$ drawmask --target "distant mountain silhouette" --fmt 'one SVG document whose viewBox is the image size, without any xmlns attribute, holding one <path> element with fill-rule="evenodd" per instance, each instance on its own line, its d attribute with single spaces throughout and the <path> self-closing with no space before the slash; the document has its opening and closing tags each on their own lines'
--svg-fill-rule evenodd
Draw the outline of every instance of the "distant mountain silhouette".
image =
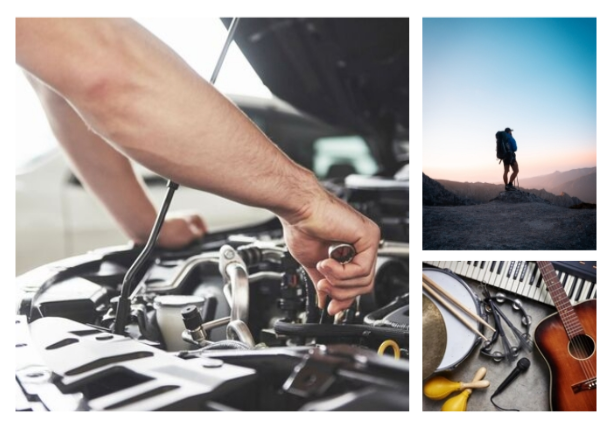
<svg viewBox="0 0 613 430">
<path fill-rule="evenodd" d="M 597 194 L 596 181 L 596 172 L 592 173 L 564 183 L 550 190 L 552 193 L 556 194 L 564 192 L 577 197 L 582 201 L 588 203 L 596 203 Z"/>
<path fill-rule="evenodd" d="M 426 175 L 422 173 L 422 187 L 423 205 L 434 206 L 446 206 L 469 205 L 476 203 L 466 198 L 459 197 L 445 188 L 438 182 L 430 178 Z"/>
<path fill-rule="evenodd" d="M 505 191 L 503 184 L 493 184 L 478 182 L 474 183 L 443 180 L 433 181 L 437 182 L 447 190 L 451 192 L 460 199 L 464 199 L 478 203 L 486 203 L 498 197 L 501 193 Z M 574 205 L 581 204 L 581 200 L 564 193 L 560 193 L 556 195 L 541 189 L 527 189 L 520 186 L 520 190 L 533 194 L 538 197 L 558 206 L 567 207 Z"/>
<path fill-rule="evenodd" d="M 544 189 L 552 193 L 556 194 L 560 192 L 565 192 L 571 195 L 576 195 L 568 190 L 562 189 L 558 191 L 558 187 L 566 183 L 571 182 L 582 177 L 596 172 L 596 167 L 592 167 L 590 168 L 583 168 L 562 172 L 557 171 L 551 174 L 528 178 L 520 177 L 520 185 L 525 188 Z"/>
</svg>

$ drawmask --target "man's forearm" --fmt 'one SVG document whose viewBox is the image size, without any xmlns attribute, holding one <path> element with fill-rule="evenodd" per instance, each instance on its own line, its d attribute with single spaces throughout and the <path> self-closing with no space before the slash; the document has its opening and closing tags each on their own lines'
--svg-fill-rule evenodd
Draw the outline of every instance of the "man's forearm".
<svg viewBox="0 0 613 430">
<path fill-rule="evenodd" d="M 308 204 L 325 195 L 313 175 L 290 160 L 255 127 L 247 117 L 191 69 L 170 49 L 133 21 L 119 20 L 17 20 L 18 63 L 51 86 L 68 100 L 84 120 L 101 136 L 121 151 L 153 170 L 179 183 L 218 194 L 243 203 L 267 208 L 290 220 L 309 210 Z M 45 62 L 54 60 L 54 68 L 45 67 Z"/>
<path fill-rule="evenodd" d="M 129 160 L 88 129 L 82 120 L 65 100 L 32 76 L 27 76 L 41 102 L 54 134 L 68 156 L 78 177 L 101 201 L 129 238 L 138 243 L 145 242 L 156 217 L 156 211 L 147 195 L 142 183 L 135 173 Z"/>
</svg>

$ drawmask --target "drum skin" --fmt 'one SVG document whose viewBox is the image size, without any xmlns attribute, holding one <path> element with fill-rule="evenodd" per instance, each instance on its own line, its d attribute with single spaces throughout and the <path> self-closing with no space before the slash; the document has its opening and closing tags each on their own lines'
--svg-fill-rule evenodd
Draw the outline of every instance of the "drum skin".
<svg viewBox="0 0 613 430">
<path fill-rule="evenodd" d="M 541 321 L 535 331 L 535 343 L 546 361 L 550 371 L 550 406 L 553 411 L 596 411 L 596 389 L 586 390 L 575 393 L 571 386 L 586 380 L 587 377 L 596 376 L 596 300 L 588 300 L 573 307 L 578 318 L 582 325 L 586 335 L 594 341 L 594 351 L 588 358 L 581 360 L 574 358 L 569 351 L 569 339 L 558 313 L 553 314 Z M 586 374 L 585 369 L 593 370 L 593 375 L 590 373 Z"/>
<path fill-rule="evenodd" d="M 426 291 L 422 292 L 435 303 L 443 315 L 447 332 L 447 342 L 445 354 L 439 368 L 436 369 L 435 373 L 454 369 L 467 358 L 474 348 L 480 342 L 480 338 L 466 327 L 444 307 L 438 304 L 437 300 L 431 297 Z M 432 268 L 424 268 L 423 273 L 461 302 L 468 308 L 478 315 L 483 317 L 482 310 L 478 303 L 478 298 L 466 283 L 454 274 L 446 270 Z M 470 321 L 476 329 L 480 330 L 480 324 L 473 320 Z"/>
</svg>

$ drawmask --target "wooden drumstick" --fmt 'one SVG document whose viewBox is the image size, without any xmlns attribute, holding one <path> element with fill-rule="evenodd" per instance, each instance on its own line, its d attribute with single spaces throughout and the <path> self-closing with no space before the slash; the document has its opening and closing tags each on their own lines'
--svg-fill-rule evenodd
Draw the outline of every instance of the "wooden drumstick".
<svg viewBox="0 0 613 430">
<path fill-rule="evenodd" d="M 434 281 L 424 274 L 422 274 L 422 279 L 429 285 L 439 293 L 445 297 L 454 304 L 461 309 L 468 315 L 475 320 L 479 322 L 496 333 L 496 329 L 494 328 L 479 316 L 469 309 L 462 303 L 455 298 L 446 291 Z"/>
<path fill-rule="evenodd" d="M 480 332 L 463 316 L 454 308 L 442 297 L 427 284 L 422 281 L 423 288 L 451 313 L 459 320 L 470 330 L 479 336 L 486 341 L 489 340 Z"/>
<path fill-rule="evenodd" d="M 422 273 L 422 279 L 430 286 L 439 293 L 445 297 L 454 304 L 462 310 L 468 315 L 475 320 L 481 323 L 487 327 L 491 330 L 495 332 L 496 330 L 484 320 L 479 316 L 469 309 L 462 303 L 459 301 L 426 275 Z"/>
</svg>

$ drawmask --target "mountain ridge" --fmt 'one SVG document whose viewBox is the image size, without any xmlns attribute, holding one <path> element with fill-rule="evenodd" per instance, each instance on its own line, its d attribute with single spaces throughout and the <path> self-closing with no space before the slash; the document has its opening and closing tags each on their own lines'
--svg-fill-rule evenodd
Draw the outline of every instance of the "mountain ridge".
<svg viewBox="0 0 613 430">
<path fill-rule="evenodd" d="M 520 189 L 546 199 L 557 205 L 568 207 L 581 202 L 596 203 L 596 167 L 586 167 L 561 172 L 557 171 L 549 174 L 526 178 L 519 178 Z M 480 181 L 474 182 L 465 182 L 442 179 L 431 179 L 438 182 L 449 191 L 453 192 L 460 198 L 470 199 L 478 203 L 482 203 L 491 200 L 499 192 L 504 190 L 504 185 Z M 572 200 L 575 197 L 578 201 Z M 479 191 L 475 190 L 480 187 Z M 545 193 L 550 193 L 550 196 Z"/>
<path fill-rule="evenodd" d="M 592 208 L 577 210 L 555 204 L 533 193 L 520 190 L 504 191 L 502 185 L 485 184 L 489 187 L 499 187 L 496 196 L 488 202 L 469 204 L 469 200 L 450 191 L 436 181 L 423 174 L 423 205 L 422 209 L 423 233 L 423 250 L 500 250 L 504 249 L 523 250 L 596 250 L 596 209 Z M 561 198 L 572 199 L 567 195 Z M 547 195 L 553 195 L 542 190 Z"/>
</svg>

